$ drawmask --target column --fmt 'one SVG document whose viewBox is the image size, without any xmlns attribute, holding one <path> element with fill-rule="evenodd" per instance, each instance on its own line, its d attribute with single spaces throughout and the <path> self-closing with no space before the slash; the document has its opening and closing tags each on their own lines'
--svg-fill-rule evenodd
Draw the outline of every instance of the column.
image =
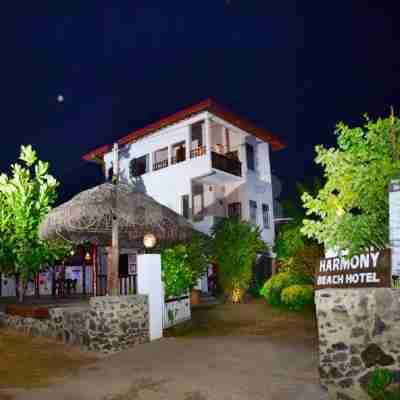
<svg viewBox="0 0 400 400">
<path fill-rule="evenodd" d="M 160 254 L 141 254 L 137 256 L 137 294 L 148 295 L 149 313 L 149 322 L 150 340 L 154 340 L 162 338 L 164 301 L 161 273 L 161 258 Z"/>
</svg>

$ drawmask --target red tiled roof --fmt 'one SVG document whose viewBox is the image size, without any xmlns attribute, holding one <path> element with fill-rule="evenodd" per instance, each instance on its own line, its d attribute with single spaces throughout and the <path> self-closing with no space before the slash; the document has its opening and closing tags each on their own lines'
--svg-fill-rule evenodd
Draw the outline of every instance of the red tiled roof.
<svg viewBox="0 0 400 400">
<path fill-rule="evenodd" d="M 162 128 L 181 121 L 201 112 L 208 111 L 235 126 L 255 136 L 271 145 L 272 150 L 279 150 L 287 147 L 281 140 L 264 129 L 256 127 L 254 124 L 232 113 L 211 99 L 208 99 L 193 106 L 184 109 L 167 117 L 163 118 L 158 121 L 138 130 L 134 131 L 126 136 L 118 140 L 118 145 L 124 145 L 133 142 L 154 132 Z M 112 145 L 105 145 L 89 152 L 83 156 L 83 159 L 89 161 L 101 157 L 112 149 Z"/>
</svg>

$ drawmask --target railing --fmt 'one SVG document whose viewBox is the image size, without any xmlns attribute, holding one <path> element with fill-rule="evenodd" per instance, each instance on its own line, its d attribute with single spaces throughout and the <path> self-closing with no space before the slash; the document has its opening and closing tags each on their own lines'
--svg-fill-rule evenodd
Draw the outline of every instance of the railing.
<svg viewBox="0 0 400 400">
<path fill-rule="evenodd" d="M 136 275 L 127 275 L 123 276 L 119 276 L 119 295 L 127 295 L 136 294 L 137 290 L 137 284 Z M 107 274 L 98 274 L 96 282 L 96 296 L 105 296 L 107 293 Z"/>
<path fill-rule="evenodd" d="M 190 158 L 195 158 L 206 154 L 206 147 L 204 146 L 200 146 L 196 148 L 191 150 L 190 153 Z"/>
<path fill-rule="evenodd" d="M 171 165 L 172 165 L 182 162 L 186 160 L 186 157 L 181 158 L 177 157 L 172 157 L 171 160 Z"/>
<path fill-rule="evenodd" d="M 167 159 L 160 161 L 153 164 L 153 169 L 154 171 L 162 169 L 168 167 L 168 159 Z"/>
<path fill-rule="evenodd" d="M 240 161 L 236 160 L 214 152 L 211 153 L 212 157 L 212 167 L 223 171 L 240 177 L 242 175 L 241 170 L 242 170 Z"/>
</svg>

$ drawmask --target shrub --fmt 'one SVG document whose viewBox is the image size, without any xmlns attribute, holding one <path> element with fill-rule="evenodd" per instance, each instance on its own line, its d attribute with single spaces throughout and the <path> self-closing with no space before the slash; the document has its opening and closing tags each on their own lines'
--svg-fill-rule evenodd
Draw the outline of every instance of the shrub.
<svg viewBox="0 0 400 400">
<path fill-rule="evenodd" d="M 206 248 L 206 244 L 202 237 L 198 236 L 194 236 L 190 242 L 185 244 L 179 244 L 169 248 L 166 248 L 161 251 L 162 275 L 166 297 L 179 297 L 191 290 L 196 284 L 198 279 L 207 271 L 209 260 Z"/>
<path fill-rule="evenodd" d="M 282 269 L 283 271 L 287 271 L 291 274 L 300 276 L 304 281 L 304 283 L 310 284 L 314 284 L 315 278 L 316 269 L 319 263 L 320 258 L 324 255 L 322 247 L 317 244 L 313 243 L 311 244 L 307 244 L 302 248 L 297 251 L 293 257 L 288 258 L 281 261 Z"/>
<path fill-rule="evenodd" d="M 287 287 L 282 290 L 281 297 L 281 302 L 286 305 L 289 309 L 297 311 L 301 311 L 306 305 L 313 304 L 314 300 L 314 293 L 312 285 L 306 285 L 297 284 Z"/>
<path fill-rule="evenodd" d="M 367 390 L 370 397 L 374 400 L 398 400 L 400 397 L 400 389 L 388 390 L 389 386 L 393 383 L 394 379 L 394 372 L 387 369 L 378 368 L 374 370 L 370 380 L 368 386 Z"/>
<path fill-rule="evenodd" d="M 232 302 L 239 302 L 245 291 L 249 288 L 252 275 L 252 268 L 256 260 L 257 253 L 262 253 L 267 251 L 267 247 L 261 236 L 261 232 L 259 228 L 249 223 L 240 221 L 236 217 L 223 220 L 214 226 L 212 230 L 212 255 L 215 261 L 218 265 L 218 276 L 219 282 L 224 293 Z"/>
<path fill-rule="evenodd" d="M 304 278 L 294 275 L 286 271 L 287 272 L 281 272 L 272 276 L 269 280 L 266 281 L 263 287 L 260 291 L 260 294 L 265 297 L 269 304 L 278 306 L 282 304 L 281 297 L 282 290 L 290 286 L 298 284 L 304 284 Z"/>
</svg>

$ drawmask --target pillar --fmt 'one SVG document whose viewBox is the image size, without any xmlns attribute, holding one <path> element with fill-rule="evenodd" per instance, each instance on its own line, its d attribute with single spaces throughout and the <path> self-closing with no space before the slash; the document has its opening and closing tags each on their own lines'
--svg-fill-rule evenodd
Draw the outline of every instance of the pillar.
<svg viewBox="0 0 400 400">
<path fill-rule="evenodd" d="M 160 254 L 142 254 L 137 256 L 137 293 L 140 294 L 147 295 L 149 304 L 149 322 L 150 340 L 154 340 L 162 338 L 164 301 L 161 272 L 161 258 Z"/>
</svg>

